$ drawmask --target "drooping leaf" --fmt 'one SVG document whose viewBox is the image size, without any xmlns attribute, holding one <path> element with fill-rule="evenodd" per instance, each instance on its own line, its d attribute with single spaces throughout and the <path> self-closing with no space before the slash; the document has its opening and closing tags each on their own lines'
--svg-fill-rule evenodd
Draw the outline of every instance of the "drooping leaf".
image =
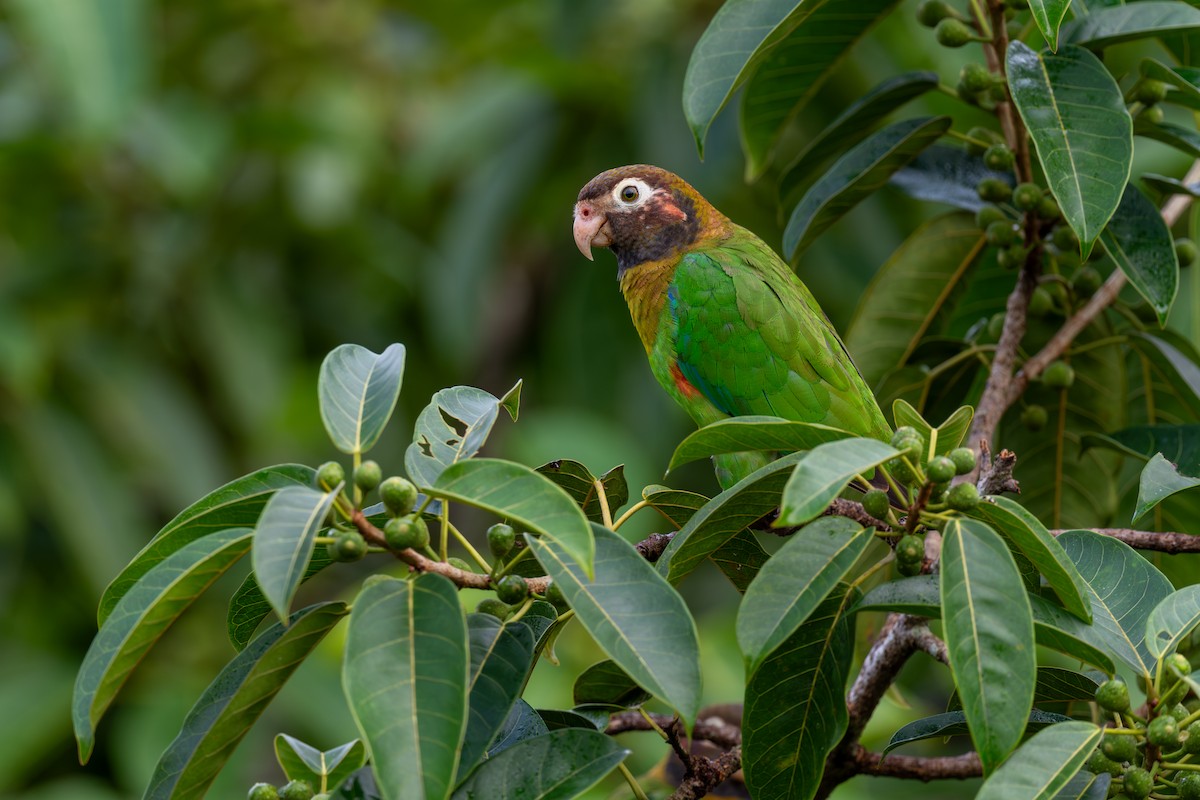
<svg viewBox="0 0 1200 800">
<path fill-rule="evenodd" d="M 871 472 L 873 468 L 898 455 L 899 451 L 885 443 L 874 439 L 856 438 L 826 443 L 811 450 L 800 460 L 784 488 L 778 525 L 797 525 L 806 523 L 821 514 L 855 476 Z"/>
<path fill-rule="evenodd" d="M 1140 178 L 1143 184 L 1165 195 L 1172 195 L 1176 194 L 1187 195 L 1194 198 L 1200 196 L 1200 182 L 1186 184 L 1177 179 L 1153 173 L 1143 173 Z"/>
<path fill-rule="evenodd" d="M 190 506 L 175 517 L 138 553 L 105 590 L 100 600 L 97 623 L 101 626 L 121 598 L 145 573 L 172 553 L 196 539 L 227 528 L 253 526 L 270 497 L 279 489 L 291 486 L 311 486 L 316 472 L 308 466 L 283 464 L 256 471 L 226 484 Z"/>
<path fill-rule="evenodd" d="M 548 478 L 570 495 L 581 508 L 590 521 L 599 523 L 603 521 L 598 494 L 594 483 L 597 479 L 583 463 L 568 459 L 550 461 L 535 470 Z M 629 494 L 628 486 L 624 473 L 624 465 L 618 465 L 599 477 L 605 492 L 605 498 L 611 514 L 615 516 L 617 511 L 628 502 Z"/>
<path fill-rule="evenodd" d="M 240 651 L 248 644 L 261 623 L 271 612 L 271 604 L 264 596 L 252 572 L 247 576 L 231 598 L 228 606 L 226 627 L 229 638 L 235 649 Z M 323 548 L 316 548 L 301 579 L 301 584 L 334 563 Z"/>
<path fill-rule="evenodd" d="M 397 343 L 388 346 L 381 355 L 358 345 L 344 344 L 330 352 L 321 365 L 318 382 L 321 417 L 334 446 L 344 453 L 364 453 L 374 445 L 389 421 L 399 395 L 405 363 L 405 347 Z"/>
<path fill-rule="evenodd" d="M 784 251 L 791 260 L 830 226 L 946 132 L 952 123 L 949 117 L 925 117 L 894 123 L 861 142 L 842 156 L 804 195 L 791 213 L 784 234 Z"/>
<path fill-rule="evenodd" d="M 547 477 L 523 465 L 499 459 L 476 458 L 451 464 L 428 490 L 429 495 L 474 506 L 509 519 L 527 529 L 557 543 L 588 575 L 592 574 L 594 547 L 592 533 L 587 519 L 570 495 Z"/>
<path fill-rule="evenodd" d="M 940 586 L 944 604 L 943 627 L 949 658 L 972 738 L 986 774 L 990 774 L 1019 743 L 1032 705 L 1036 673 L 1032 612 L 1016 565 L 1001 537 L 987 525 L 973 520 L 957 519 L 946 525 L 941 561 Z"/>
<path fill-rule="evenodd" d="M 610 737 L 598 731 L 575 728 L 564 728 L 522 741 L 484 762 L 452 795 L 452 800 L 477 800 L 483 798 L 521 798 L 525 800 L 570 800 L 585 792 L 615 768 L 630 752 Z"/>
<path fill-rule="evenodd" d="M 1134 131 L 1135 135 L 1152 139 L 1163 143 L 1181 152 L 1194 157 L 1200 157 L 1200 134 L 1194 130 L 1169 122 L 1152 122 L 1140 116 L 1134 124 Z"/>
<path fill-rule="evenodd" d="M 411 480 L 422 488 L 432 486 L 444 470 L 451 465 L 474 456 L 486 441 L 497 419 L 501 401 L 487 392 L 473 387 L 457 386 L 438 391 L 418 416 L 414 429 L 413 441 L 405 451 L 405 468 Z"/>
<path fill-rule="evenodd" d="M 468 773 L 482 757 L 501 728 L 525 685 L 534 657 L 534 633 L 523 621 L 506 624 L 490 614 L 473 613 L 466 616 L 470 661 L 467 689 L 469 696 L 467 725 L 462 744 L 458 773 L 460 779 Z"/>
<path fill-rule="evenodd" d="M 899 399 L 893 403 L 893 417 L 897 427 L 905 426 L 914 427 L 926 444 L 926 452 L 929 457 L 946 454 L 960 445 L 968 430 L 975 411 L 969 406 L 960 406 L 936 428 L 936 440 L 933 435 L 934 428 L 906 401 Z"/>
<path fill-rule="evenodd" d="M 597 730 L 592 720 L 585 716 L 572 711 L 552 709 L 537 709 L 537 713 L 543 719 L 549 730 L 556 730 L 566 728 L 581 728 L 591 730 Z"/>
<path fill-rule="evenodd" d="M 498 399 L 499 405 L 507 411 L 512 421 L 517 421 L 519 416 L 520 402 L 523 380 L 519 379 L 510 390 Z"/>
<path fill-rule="evenodd" d="M 1085 446 L 1105 447 L 1147 461 L 1154 455 L 1160 453 L 1175 466 L 1182 475 L 1200 478 L 1200 424 L 1186 425 L 1138 425 L 1108 434 L 1094 434 L 1084 437 Z"/>
<path fill-rule="evenodd" d="M 273 624 L 224 667 L 201 696 L 184 720 L 181 731 L 160 757 L 143 800 L 201 800 L 236 746 L 302 661 L 348 611 L 344 603 L 333 602 L 313 605 L 295 612 L 286 623 Z"/>
<path fill-rule="evenodd" d="M 1034 695 L 1034 704 L 1058 704 L 1074 702 L 1091 702 L 1100 683 L 1094 676 L 1057 667 L 1038 667 Z M 947 710 L 961 710 L 961 701 L 955 691 L 947 704 Z M 1038 710 L 1035 706 L 1034 713 Z"/>
<path fill-rule="evenodd" d="M 1051 50 L 1057 50 L 1058 44 L 1059 27 L 1070 4 L 1070 0 L 1030 0 L 1029 7 L 1033 18 Z"/>
<path fill-rule="evenodd" d="M 1038 732 L 1020 748 L 986 780 L 977 797 L 981 800 L 1005 800 L 1018 797 L 1034 800 L 1050 800 L 1058 796 L 1092 753 L 1101 737 L 1102 730 L 1092 723 L 1072 720 L 1053 725 Z"/>
<path fill-rule="evenodd" d="M 1139 70 L 1145 78 L 1161 81 L 1175 87 L 1193 106 L 1200 103 L 1200 71 L 1193 67 L 1180 66 L 1172 67 L 1150 58 L 1144 58 L 1139 65 Z M 1169 94 L 1167 102 L 1178 101 L 1178 98 L 1172 98 Z"/>
<path fill-rule="evenodd" d="M 326 493 L 303 487 L 285 487 L 270 498 L 258 521 L 251 550 L 254 574 L 262 593 L 282 620 L 286 620 L 291 602 L 308 566 L 313 551 L 315 539 L 341 489 L 340 485 Z"/>
<path fill-rule="evenodd" d="M 276 757 L 288 780 L 306 780 L 318 792 L 336 787 L 364 765 L 366 760 L 366 750 L 361 740 L 357 739 L 327 751 L 322 751 L 284 733 L 276 734 L 274 745 Z"/>
<path fill-rule="evenodd" d="M 1160 658 L 1175 651 L 1180 642 L 1190 634 L 1200 622 L 1200 585 L 1192 585 L 1176 591 L 1169 595 L 1156 606 L 1147 619 L 1146 644 L 1149 651 L 1153 656 Z"/>
<path fill-rule="evenodd" d="M 583 671 L 575 681 L 572 692 L 573 702 L 577 705 L 603 705 L 618 708 L 632 708 L 642 705 L 650 698 L 650 694 L 643 689 L 623 670 L 614 661 L 606 660 L 592 665 Z"/>
<path fill-rule="evenodd" d="M 375 577 L 356 598 L 347 635 L 342 677 L 346 699 L 361 736 L 367 746 L 376 778 L 386 798 L 445 799 L 453 785 L 459 760 L 459 745 L 467 725 L 468 648 L 466 624 L 454 584 L 440 575 L 425 573 L 410 581 Z"/>
<path fill-rule="evenodd" d="M 231 528 L 190 542 L 153 566 L 123 595 L 94 638 L 79 670 L 75 683 L 72 713 L 81 764 L 86 762 L 92 750 L 96 725 L 121 687 L 145 654 L 187 607 L 249 550 L 252 531 L 247 528 Z"/>
<path fill-rule="evenodd" d="M 486 758 L 490 759 L 519 743 L 546 734 L 549 730 L 539 713 L 522 699 L 517 699 L 492 743 L 487 750 Z M 604 715 L 604 724 L 607 724 L 607 715 Z"/>
<path fill-rule="evenodd" d="M 853 618 L 844 611 L 855 603 L 857 589 L 849 597 L 845 586 L 839 587 L 811 614 L 805 622 L 748 677 L 743 718 L 743 768 L 749 793 L 756 797 L 782 797 L 811 800 L 822 780 L 826 758 L 844 735 L 848 721 L 844 690 L 853 653 Z"/>
<path fill-rule="evenodd" d="M 536 557 L 562 591 L 571 608 L 602 650 L 642 687 L 675 708 L 690 728 L 699 707 L 700 672 L 696 626 L 682 598 L 629 543 L 612 531 L 593 525 L 596 546 L 595 577 L 591 581 L 556 540 L 525 535 Z"/>
<path fill-rule="evenodd" d="M 1200 486 L 1200 478 L 1181 474 L 1174 464 L 1168 461 L 1160 453 L 1152 457 L 1142 471 L 1139 484 L 1138 498 L 1132 521 L 1135 522 L 1168 497 L 1178 492 Z"/>
<path fill-rule="evenodd" d="M 1016 185 L 1012 172 L 1001 172 L 989 169 L 980 157 L 974 156 L 962 148 L 936 144 L 919 153 L 915 159 L 892 176 L 889 183 L 913 198 L 945 204 L 971 212 L 977 212 L 985 203 L 978 195 L 977 186 L 984 179 L 1000 180 L 1010 185 Z"/>
<path fill-rule="evenodd" d="M 826 517 L 813 522 L 791 536 L 767 562 L 747 590 L 739 609 L 737 619 L 737 639 L 750 674 L 797 630 L 836 587 L 862 555 L 872 540 L 874 531 L 844 517 Z"/>
<path fill-rule="evenodd" d="M 1097 48 L 1101 48 L 1122 42 L 1176 33 L 1186 33 L 1200 28 L 1200 11 L 1183 2 L 1174 2 L 1170 0 L 1148 0 L 1144 2 L 1093 9 L 1087 14 L 1063 25 L 1061 35 L 1063 42 Z"/>
<path fill-rule="evenodd" d="M 1101 245 L 1138 291 L 1157 312 L 1160 326 L 1165 327 L 1167 315 L 1178 291 L 1179 277 L 1179 266 L 1171 233 L 1156 206 L 1130 184 L 1125 190 L 1117 210 L 1101 235 Z"/>
<path fill-rule="evenodd" d="M 677 447 L 668 467 L 668 472 L 685 463 L 720 454 L 749 451 L 768 451 L 784 453 L 811 449 L 822 443 L 853 437 L 851 433 L 822 424 L 799 422 L 771 416 L 741 416 L 721 420 L 701 428 L 687 436 Z"/>
<path fill-rule="evenodd" d="M 883 756 L 899 747 L 913 742 L 959 735 L 967 735 L 969 731 L 965 715 L 962 711 L 957 710 L 930 716 L 907 724 L 895 732 L 882 752 Z M 1063 715 L 1034 709 L 1030 712 L 1025 731 L 1041 729 L 1071 719 Z"/>
<path fill-rule="evenodd" d="M 1161 373 L 1162 378 L 1170 387 L 1188 413 L 1200 418 L 1200 367 L 1188 354 L 1164 337 L 1165 332 L 1160 332 L 1159 335 L 1135 334 L 1130 337 L 1130 344 L 1149 361 L 1152 368 Z"/>
</svg>

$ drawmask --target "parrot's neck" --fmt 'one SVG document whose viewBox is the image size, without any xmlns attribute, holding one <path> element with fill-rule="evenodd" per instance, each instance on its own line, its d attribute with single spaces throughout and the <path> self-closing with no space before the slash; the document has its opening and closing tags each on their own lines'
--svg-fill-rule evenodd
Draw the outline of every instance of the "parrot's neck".
<svg viewBox="0 0 1200 800">
<path fill-rule="evenodd" d="M 680 258 L 676 255 L 670 258 L 652 262 L 647 262 L 623 271 L 620 275 L 620 288 L 629 308 L 634 325 L 648 354 L 652 351 L 660 329 L 663 310 L 667 301 L 669 287 Z"/>
</svg>

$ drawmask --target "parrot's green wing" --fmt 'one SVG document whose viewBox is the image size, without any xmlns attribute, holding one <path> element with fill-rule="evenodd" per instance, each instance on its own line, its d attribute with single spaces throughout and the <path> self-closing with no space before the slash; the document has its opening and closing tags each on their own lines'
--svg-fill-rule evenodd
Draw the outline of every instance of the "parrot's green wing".
<svg viewBox="0 0 1200 800">
<path fill-rule="evenodd" d="M 677 327 L 675 348 L 679 372 L 717 408 L 730 415 L 762 414 L 835 426 L 860 435 L 887 438 L 890 429 L 839 338 L 809 292 L 772 250 L 750 233 L 741 229 L 715 247 L 694 251 L 683 256 L 668 291 L 668 304 Z"/>
</svg>

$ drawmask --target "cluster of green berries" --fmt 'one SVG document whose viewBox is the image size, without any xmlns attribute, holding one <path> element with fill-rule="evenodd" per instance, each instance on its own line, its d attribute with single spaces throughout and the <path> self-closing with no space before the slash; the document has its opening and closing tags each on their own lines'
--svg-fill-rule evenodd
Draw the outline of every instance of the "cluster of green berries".
<svg viewBox="0 0 1200 800">
<path fill-rule="evenodd" d="M 429 546 L 430 539 L 427 524 L 422 517 L 414 512 L 418 494 L 416 486 L 403 477 L 393 476 L 380 483 L 380 498 L 389 517 L 384 527 L 384 534 L 388 547 L 393 550 L 413 549 L 422 550 Z"/>
<path fill-rule="evenodd" d="M 281 788 L 268 783 L 257 783 L 249 791 L 247 800 L 321 800 L 330 796 L 326 794 L 315 794 L 310 782 L 303 780 L 292 780 Z"/>
<path fill-rule="evenodd" d="M 494 598 L 486 598 L 477 604 L 476 611 L 490 614 L 502 620 L 506 619 L 513 611 L 527 600 L 530 594 L 529 586 L 525 579 L 515 574 L 505 575 L 497 579 L 493 572 L 493 582 Z M 495 560 L 495 569 L 499 569 L 504 563 L 522 550 L 514 528 L 507 523 L 498 523 L 488 528 L 486 537 L 489 549 Z M 560 613 L 568 608 L 565 598 L 557 585 L 551 582 L 543 595 Z"/>
</svg>

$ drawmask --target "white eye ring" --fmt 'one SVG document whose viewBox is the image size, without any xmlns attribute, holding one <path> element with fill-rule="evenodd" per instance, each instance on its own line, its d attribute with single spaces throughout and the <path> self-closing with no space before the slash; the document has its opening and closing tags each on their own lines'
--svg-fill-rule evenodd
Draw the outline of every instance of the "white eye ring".
<svg viewBox="0 0 1200 800">
<path fill-rule="evenodd" d="M 631 178 L 623 181 L 614 188 L 612 195 L 615 201 L 622 205 L 631 207 L 639 205 L 644 202 L 652 195 L 653 191 L 645 182 L 635 178 Z"/>
</svg>

